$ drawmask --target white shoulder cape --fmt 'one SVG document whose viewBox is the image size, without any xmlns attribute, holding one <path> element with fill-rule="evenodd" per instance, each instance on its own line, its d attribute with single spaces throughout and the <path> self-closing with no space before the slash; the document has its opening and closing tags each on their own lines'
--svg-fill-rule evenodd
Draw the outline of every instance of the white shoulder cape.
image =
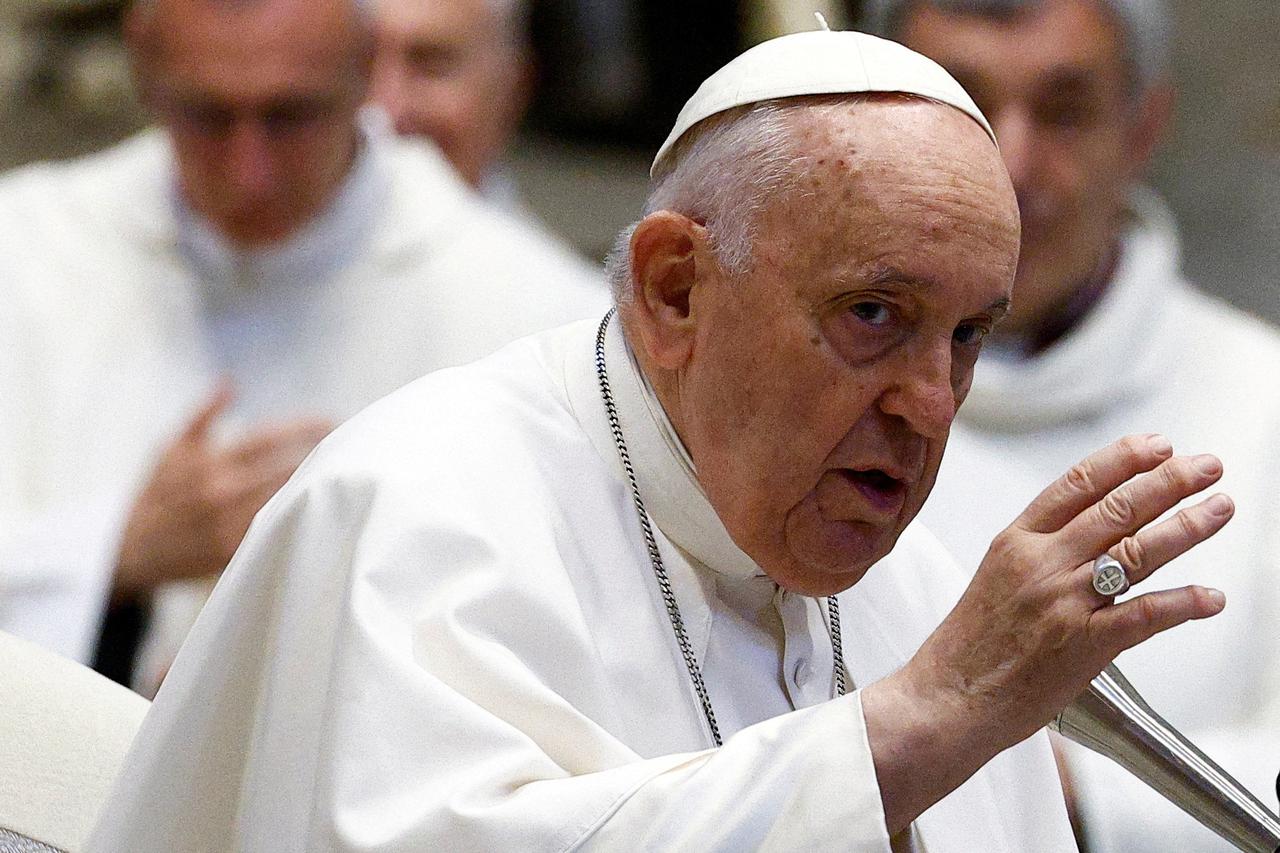
<svg viewBox="0 0 1280 853">
<path fill-rule="evenodd" d="M 890 850 L 857 692 L 730 733 L 721 749 L 712 749 L 659 596 L 617 460 L 596 448 L 609 429 L 594 388 L 591 347 L 595 324 L 588 321 L 524 340 L 475 365 L 434 374 L 371 407 L 328 439 L 262 513 L 190 637 L 146 722 L 89 849 L 147 851 L 691 850 Z M 917 822 L 927 852 L 1074 850 L 1046 742 L 1042 734 L 1002 754 Z M 900 666 L 951 605 L 964 582 L 945 553 L 924 530 L 914 530 L 842 600 L 846 659 L 855 683 L 864 684 Z M 662 535 L 659 544 L 682 602 L 700 595 L 687 563 Z"/>
</svg>

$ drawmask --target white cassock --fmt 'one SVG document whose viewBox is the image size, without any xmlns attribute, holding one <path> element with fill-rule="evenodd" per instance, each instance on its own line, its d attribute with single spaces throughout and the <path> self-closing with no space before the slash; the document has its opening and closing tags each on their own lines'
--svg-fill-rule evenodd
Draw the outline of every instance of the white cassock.
<svg viewBox="0 0 1280 853">
<path fill-rule="evenodd" d="M 234 251 L 184 209 L 177 196 L 171 151 L 162 133 L 148 132 L 106 152 L 68 163 L 35 165 L 7 174 L 0 186 L 0 627 L 84 662 L 91 656 L 127 512 L 160 453 L 226 375 L 238 392 L 223 439 L 270 421 L 311 414 L 337 420 L 428 371 L 476 359 L 525 334 L 603 311 L 609 299 L 602 277 L 571 253 L 477 201 L 433 148 L 367 131 L 357 162 L 331 207 L 285 244 L 255 254 Z M 189 624 L 180 606 L 175 629 L 152 658 L 166 665 Z"/>
<path fill-rule="evenodd" d="M 1046 484 L 1088 453 L 1130 432 L 1159 432 L 1169 437 L 1178 453 L 1212 452 L 1223 459 L 1225 474 L 1218 487 L 1236 500 L 1236 516 L 1220 534 L 1163 569 L 1134 592 L 1198 583 L 1223 589 L 1228 605 L 1220 616 L 1178 627 L 1120 655 L 1117 664 L 1152 706 L 1275 810 L 1275 779 L 1280 767 L 1280 487 L 1280 334 L 1268 326 L 1192 289 L 1180 275 L 1177 233 L 1160 200 L 1144 190 L 1133 197 L 1134 219 L 1124 239 L 1116 275 L 1101 300 L 1077 328 L 1043 354 L 1030 360 L 981 359 L 970 396 L 960 411 L 936 485 L 920 516 L 970 572 L 978 565 L 993 535 L 1009 524 Z M 1143 851 L 1225 851 L 1234 849 L 1110 762 L 1074 747 L 1072 756 L 1090 848 L 1098 853 L 1139 853 Z"/>
<path fill-rule="evenodd" d="M 647 395 L 614 322 L 606 358 L 621 424 L 694 653 L 701 663 L 725 744 L 715 749 L 659 592 L 602 404 L 593 357 L 596 322 L 586 321 L 527 338 L 474 365 L 433 374 L 371 407 L 329 437 L 260 515 L 185 645 L 141 732 L 90 847 L 91 851 L 163 851 L 828 850 L 890 850 L 858 692 L 833 700 L 832 648 L 821 602 L 779 590 L 731 540 L 697 485 L 653 397 Z M 1047 742 L 1040 734 L 1003 753 L 915 822 L 913 837 L 893 848 L 942 853 L 1075 850 Z M 915 526 L 860 583 L 840 596 L 845 661 L 854 684 L 866 685 L 904 663 L 960 594 L 962 575 L 930 534 Z"/>
</svg>

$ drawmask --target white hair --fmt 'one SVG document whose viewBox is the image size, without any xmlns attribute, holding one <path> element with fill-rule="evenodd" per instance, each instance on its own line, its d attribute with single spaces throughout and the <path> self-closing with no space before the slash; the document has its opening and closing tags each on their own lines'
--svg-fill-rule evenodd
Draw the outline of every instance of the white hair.
<svg viewBox="0 0 1280 853">
<path fill-rule="evenodd" d="M 804 158 L 796 139 L 796 109 L 814 105 L 809 101 L 792 99 L 785 101 L 767 101 L 727 111 L 700 122 L 684 134 L 653 176 L 643 215 L 662 210 L 674 211 L 704 224 L 717 260 L 729 275 L 740 275 L 750 271 L 759 217 L 766 205 L 788 189 Z M 631 289 L 630 242 L 638 221 L 622 231 L 606 261 L 606 272 L 616 301 L 620 304 L 629 300 Z"/>
<path fill-rule="evenodd" d="M 1132 73 L 1135 92 L 1142 92 L 1168 74 L 1172 25 L 1163 0 L 1098 0 L 1101 6 L 1111 12 L 1119 25 L 1125 52 L 1124 58 Z M 997 18 L 1006 18 L 1039 4 L 1044 0 L 867 0 L 862 21 L 869 32 L 897 40 L 909 10 L 923 6 L 930 6 L 941 10 Z"/>
</svg>

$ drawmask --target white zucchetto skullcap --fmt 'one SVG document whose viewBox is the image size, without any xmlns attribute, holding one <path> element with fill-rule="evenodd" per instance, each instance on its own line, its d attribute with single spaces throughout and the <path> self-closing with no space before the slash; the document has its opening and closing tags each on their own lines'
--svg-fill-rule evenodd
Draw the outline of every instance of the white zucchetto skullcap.
<svg viewBox="0 0 1280 853">
<path fill-rule="evenodd" d="M 680 137 L 700 121 L 730 109 L 768 100 L 800 96 L 866 93 L 900 93 L 920 97 L 953 106 L 971 116 L 995 142 L 991 126 L 965 90 L 938 63 L 895 42 L 856 31 L 830 31 L 825 29 L 786 35 L 763 42 L 742 53 L 706 79 L 682 109 L 669 136 L 657 152 L 651 170 L 652 175 Z"/>
</svg>

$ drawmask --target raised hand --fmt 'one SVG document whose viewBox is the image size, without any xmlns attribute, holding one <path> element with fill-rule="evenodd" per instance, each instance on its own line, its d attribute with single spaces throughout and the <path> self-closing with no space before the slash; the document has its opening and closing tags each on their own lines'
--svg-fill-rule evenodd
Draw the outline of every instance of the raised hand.
<svg viewBox="0 0 1280 853">
<path fill-rule="evenodd" d="M 1122 562 L 1133 585 L 1142 582 L 1161 566 L 1213 535 L 1228 522 L 1235 508 L 1227 496 L 1218 494 L 1152 524 L 1181 501 L 1213 485 L 1223 471 L 1215 456 L 1174 457 L 1168 441 L 1158 436 L 1130 436 L 1086 458 L 1040 494 L 1017 520 L 997 537 L 960 602 L 902 671 L 863 691 L 863 702 L 878 773 L 881 769 L 880 741 L 885 753 L 885 773 L 879 773 L 888 815 L 890 792 L 895 802 L 893 820 L 903 826 L 1000 751 L 1034 733 L 1070 702 L 1118 653 L 1184 621 L 1216 615 L 1225 606 L 1222 593 L 1199 586 L 1147 593 L 1117 604 L 1094 590 L 1091 584 L 1093 559 L 1105 552 Z M 914 777 L 897 778 L 898 769 L 914 766 Z M 920 785 L 922 777 L 939 783 Z"/>
<path fill-rule="evenodd" d="M 128 515 L 115 575 L 114 596 L 125 598 L 143 593 L 163 582 L 216 574 L 226 566 L 258 510 L 284 483 L 309 452 L 333 427 L 328 421 L 309 417 L 260 428 L 233 445 L 218 448 L 211 439 L 212 428 L 234 397 L 228 385 L 219 388 L 175 440 L 166 448 Z"/>
</svg>

